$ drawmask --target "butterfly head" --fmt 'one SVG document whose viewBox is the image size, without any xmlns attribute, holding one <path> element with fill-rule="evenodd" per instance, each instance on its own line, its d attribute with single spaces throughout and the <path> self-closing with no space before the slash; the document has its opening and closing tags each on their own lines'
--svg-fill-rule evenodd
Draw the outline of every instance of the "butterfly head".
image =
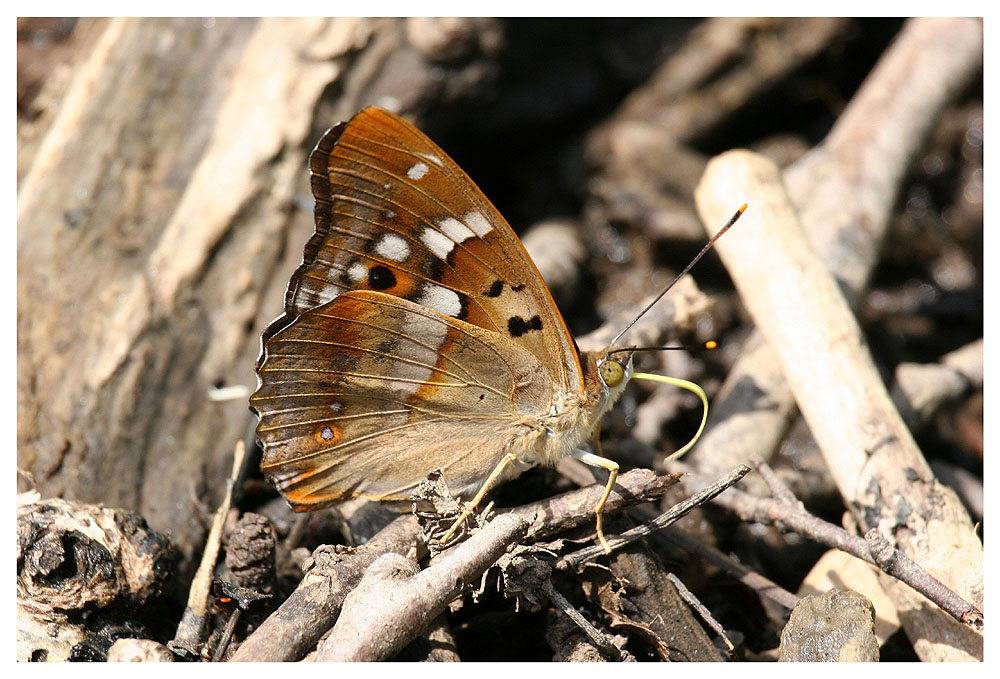
<svg viewBox="0 0 1000 679">
<path fill-rule="evenodd" d="M 597 411 L 599 415 L 616 402 L 623 392 L 633 373 L 632 358 L 632 351 L 624 352 L 620 350 L 612 354 L 606 351 L 590 353 L 584 356 L 585 380 L 588 390 L 599 405 Z"/>
<path fill-rule="evenodd" d="M 632 369 L 631 352 L 624 357 L 608 355 L 598 359 L 596 365 L 597 373 L 601 381 L 605 387 L 611 390 L 624 386 L 632 374 Z"/>
</svg>

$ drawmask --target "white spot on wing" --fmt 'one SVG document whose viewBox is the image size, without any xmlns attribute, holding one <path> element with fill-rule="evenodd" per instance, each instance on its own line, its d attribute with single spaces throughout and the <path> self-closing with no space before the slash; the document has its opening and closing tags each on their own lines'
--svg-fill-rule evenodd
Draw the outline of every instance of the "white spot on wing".
<svg viewBox="0 0 1000 679">
<path fill-rule="evenodd" d="M 390 391 L 399 398 L 408 398 L 420 388 L 422 382 L 430 379 L 433 374 L 432 366 L 436 364 L 438 357 L 438 352 L 445 342 L 448 327 L 438 320 L 430 318 L 418 313 L 408 313 L 403 318 L 402 334 L 406 337 L 419 338 L 419 343 L 407 342 L 407 346 L 412 353 L 408 355 L 411 361 L 393 361 L 389 377 L 399 378 L 399 381 L 392 381 L 387 384 Z"/>
<path fill-rule="evenodd" d="M 421 232 L 420 239 L 431 251 L 441 259 L 446 259 L 449 254 L 455 246 L 455 242 L 447 236 L 437 230 L 427 227 Z"/>
<path fill-rule="evenodd" d="M 356 261 L 348 267 L 348 275 L 351 281 L 356 283 L 366 278 L 368 272 L 366 266 L 360 262 Z"/>
<path fill-rule="evenodd" d="M 438 223 L 441 230 L 455 242 L 460 243 L 475 236 L 475 232 L 462 222 L 452 217 L 448 217 Z"/>
<path fill-rule="evenodd" d="M 314 292 L 317 305 L 322 305 L 331 301 L 340 294 L 340 290 L 331 286 L 323 286 Z"/>
<path fill-rule="evenodd" d="M 443 167 L 443 163 L 439 157 L 433 154 L 427 154 L 421 153 L 420 155 L 436 165 Z"/>
<path fill-rule="evenodd" d="M 444 218 L 437 223 L 440 231 L 429 228 L 425 228 L 421 235 L 421 241 L 438 256 L 444 260 L 457 244 L 462 243 L 471 238 L 484 235 L 492 230 L 492 225 L 478 212 L 471 211 L 465 215 L 466 219 L 471 220 L 472 227 L 453 217 Z"/>
<path fill-rule="evenodd" d="M 471 211 L 462 216 L 465 222 L 474 233 L 482 238 L 494 228 L 489 221 L 479 212 Z"/>
<path fill-rule="evenodd" d="M 417 302 L 421 304 L 441 313 L 453 317 L 457 317 L 460 313 L 462 308 L 460 296 L 454 291 L 434 284 L 426 283 L 421 287 L 421 295 Z"/>
<path fill-rule="evenodd" d="M 429 169 L 425 163 L 421 162 L 418 162 L 407 170 L 407 175 L 410 179 L 419 180 L 425 176 Z"/>
<path fill-rule="evenodd" d="M 396 262 L 402 262 L 409 258 L 411 251 L 409 245 L 404 238 L 394 233 L 386 233 L 378 242 L 375 247 L 375 252 L 381 256 Z"/>
</svg>

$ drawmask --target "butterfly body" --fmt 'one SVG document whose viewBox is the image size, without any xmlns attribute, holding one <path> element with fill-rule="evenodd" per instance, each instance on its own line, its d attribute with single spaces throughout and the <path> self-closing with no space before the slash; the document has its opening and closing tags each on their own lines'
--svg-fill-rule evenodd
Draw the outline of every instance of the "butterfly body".
<svg viewBox="0 0 1000 679">
<path fill-rule="evenodd" d="M 590 438 L 604 412 L 619 397 L 631 373 L 631 361 L 601 352 L 580 354 L 539 273 L 511 228 L 456 163 L 414 127 L 389 112 L 371 107 L 326 133 L 310 157 L 316 228 L 286 292 L 284 313 L 265 330 L 258 367 L 259 385 L 250 402 L 260 419 L 256 433 L 264 449 L 262 469 L 295 510 L 315 509 L 355 497 L 403 501 L 427 474 L 439 468 L 452 492 L 469 496 L 535 465 L 552 465 Z"/>
</svg>

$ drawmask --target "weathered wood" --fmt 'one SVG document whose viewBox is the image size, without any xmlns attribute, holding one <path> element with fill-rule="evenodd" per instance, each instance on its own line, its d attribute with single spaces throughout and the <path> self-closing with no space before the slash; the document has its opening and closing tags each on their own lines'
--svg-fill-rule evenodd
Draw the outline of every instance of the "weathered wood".
<svg viewBox="0 0 1000 679">
<path fill-rule="evenodd" d="M 695 198 L 707 224 L 722 216 L 726 199 L 733 194 L 753 196 L 755 211 L 746 215 L 739 231 L 718 247 L 746 305 L 775 355 L 845 500 L 866 532 L 873 527 L 896 540 L 896 546 L 965 598 L 981 607 L 984 578 L 982 544 L 955 493 L 938 483 L 895 407 L 868 351 L 857 322 L 834 279 L 806 241 L 776 167 L 766 159 L 746 151 L 733 151 L 712 159 Z M 982 636 L 927 606 L 912 590 L 888 579 L 882 585 L 887 589 L 918 652 L 929 660 L 982 660 Z"/>
<path fill-rule="evenodd" d="M 917 20 L 910 22 L 876 67 L 825 140 L 783 173 L 810 244 L 854 300 L 862 295 L 889 226 L 891 213 L 910 159 L 919 152 L 936 120 L 982 65 L 982 28 L 974 21 Z M 760 452 L 766 459 L 778 446 L 794 413 L 794 401 L 768 343 L 756 332 L 747 340 L 744 354 L 734 366 L 714 404 L 704 437 L 688 456 L 689 463 L 720 472 L 746 460 L 747 449 Z"/>
<path fill-rule="evenodd" d="M 166 529 L 189 558 L 204 534 L 208 508 L 217 505 L 233 443 L 246 436 L 251 424 L 245 397 L 255 384 L 253 369 L 260 329 L 279 312 L 284 287 L 312 227 L 311 204 L 297 208 L 296 197 L 308 194 L 306 153 L 321 130 L 369 103 L 415 108 L 428 93 L 434 59 L 454 48 L 455 35 L 465 39 L 462 50 L 473 51 L 490 22 L 475 20 L 457 32 L 435 32 L 436 24 L 386 19 L 307 19 L 215 20 L 113 19 L 88 24 L 97 37 L 75 65 L 69 85 L 18 189 L 18 464 L 33 473 L 42 492 L 139 510 L 157 528 Z M 242 397 L 214 402 L 209 392 L 221 385 L 242 385 Z M 331 104 L 324 103 L 330 87 L 339 89 Z"/>
<path fill-rule="evenodd" d="M 947 102 L 957 95 L 982 64 L 982 25 L 975 19 L 929 19 L 911 21 L 824 142 L 785 174 L 811 249 L 819 254 L 840 282 L 839 290 L 854 299 L 866 284 L 888 226 L 889 214 L 908 162 Z M 846 502 L 855 506 L 865 530 L 876 525 L 899 540 L 898 547 L 973 603 L 982 605 L 982 547 L 963 508 L 952 493 L 935 482 L 921 455 L 889 403 L 880 413 L 865 417 L 865 421 L 892 422 L 893 439 L 904 445 L 885 447 L 868 432 L 846 424 L 860 448 L 826 441 L 827 464 Z M 766 408 L 755 414 L 755 436 L 777 441 L 794 391 L 800 408 L 814 411 L 810 426 L 819 441 L 822 429 L 838 428 L 843 409 L 831 401 L 835 394 L 780 357 L 798 353 L 803 366 L 836 366 L 844 385 L 854 385 L 867 394 L 863 409 L 876 407 L 870 400 L 883 389 L 877 373 L 862 385 L 856 362 L 842 363 L 829 354 L 820 360 L 818 352 L 847 347 L 856 333 L 839 314 L 832 336 L 838 338 L 838 347 L 828 346 L 821 336 L 795 337 L 796 329 L 816 328 L 790 309 L 786 299 L 770 299 L 778 305 L 755 320 L 768 341 L 767 347 L 758 342 L 753 362 L 744 361 L 740 372 L 773 374 L 774 365 L 781 364 L 792 391 L 783 385 L 766 395 Z M 889 583 L 885 585 L 900 607 L 913 613 L 903 619 L 918 652 L 926 659 L 969 659 L 981 656 L 982 638 L 926 608 L 908 587 Z M 745 279 L 747 307 L 761 306 L 763 290 L 772 290 L 775 263 L 761 267 L 767 281 Z M 691 457 L 713 464 L 725 464 L 725 453 L 711 428 Z M 754 249 L 743 247 L 727 266 L 765 262 L 758 254 L 772 251 L 758 240 Z M 729 184 L 717 198 L 716 215 L 723 215 L 735 189 Z M 811 311 L 826 309 L 815 288 L 808 299 Z M 743 378 L 742 383 L 764 403 L 758 382 Z M 897 512 L 895 506 L 906 496 L 913 514 Z M 954 631 L 955 637 L 937 642 L 942 625 Z M 730 456 L 747 449 L 744 441 L 727 449 Z M 741 240 L 736 238 L 718 248 L 723 255 Z M 808 393 L 817 397 L 809 407 L 802 400 Z M 790 241 L 783 235 L 776 240 L 784 250 Z"/>
</svg>

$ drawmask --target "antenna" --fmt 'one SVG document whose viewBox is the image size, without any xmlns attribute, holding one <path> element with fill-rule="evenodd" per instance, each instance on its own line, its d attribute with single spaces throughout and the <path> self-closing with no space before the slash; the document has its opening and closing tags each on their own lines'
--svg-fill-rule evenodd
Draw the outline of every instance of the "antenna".
<svg viewBox="0 0 1000 679">
<path fill-rule="evenodd" d="M 666 346 L 644 347 L 629 347 L 618 349 L 609 350 L 607 353 L 609 356 L 616 353 L 631 353 L 643 351 L 664 351 L 677 350 L 690 351 L 713 350 L 718 347 L 718 343 L 714 340 L 709 340 L 699 345 L 682 345 Z"/>
<path fill-rule="evenodd" d="M 613 348 L 620 338 L 666 294 L 677 282 L 682 277 L 689 272 L 692 268 L 714 244 L 739 218 L 747 208 L 747 204 L 745 202 L 720 230 L 714 235 L 697 255 L 693 259 L 671 282 L 657 297 L 653 300 L 630 322 L 616 335 L 609 345 L 609 348 Z"/>
</svg>

